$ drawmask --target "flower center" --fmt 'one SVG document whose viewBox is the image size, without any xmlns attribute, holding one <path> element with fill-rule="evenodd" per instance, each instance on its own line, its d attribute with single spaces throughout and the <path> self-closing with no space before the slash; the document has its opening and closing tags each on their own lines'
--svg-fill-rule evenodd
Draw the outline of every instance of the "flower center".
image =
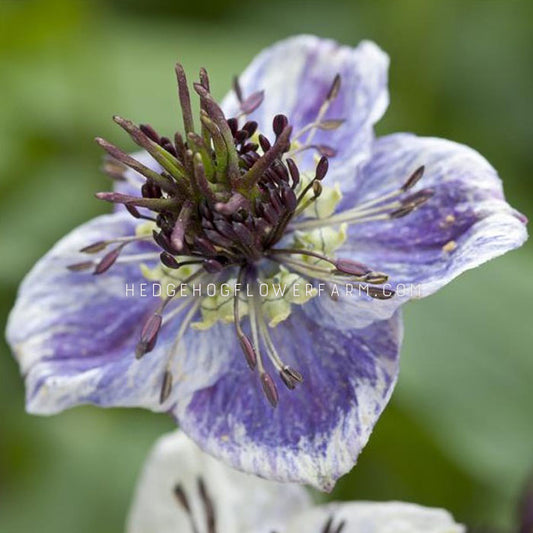
<svg viewBox="0 0 533 533">
<path fill-rule="evenodd" d="M 172 364 L 177 348 L 188 328 L 206 329 L 217 321 L 232 322 L 246 360 L 252 370 L 257 369 L 265 396 L 274 407 L 278 402 L 277 386 L 265 366 L 262 355 L 266 355 L 286 387 L 292 390 L 304 380 L 301 373 L 284 363 L 270 336 L 269 329 L 288 317 L 293 305 L 301 305 L 317 294 L 310 282 L 319 281 L 334 285 L 352 283 L 364 287 L 368 296 L 379 299 L 390 298 L 395 294 L 391 289 L 383 290 L 387 275 L 352 260 L 331 256 L 344 241 L 347 224 L 403 217 L 427 201 L 433 192 L 426 189 L 413 194 L 409 192 L 423 175 L 423 166 L 416 170 L 398 191 L 373 199 L 342 213 L 334 213 L 341 196 L 340 188 L 323 186 L 329 165 L 328 158 L 336 155 L 335 148 L 314 142 L 317 131 L 335 130 L 343 124 L 343 119 L 325 119 L 327 112 L 340 90 L 341 78 L 336 75 L 314 121 L 294 133 L 286 115 L 276 115 L 272 121 L 273 136 L 269 140 L 258 128 L 257 122 L 246 118 L 261 105 L 264 95 L 262 90 L 245 97 L 236 79 L 234 87 L 240 110 L 237 117 L 227 119 L 210 92 L 209 80 L 205 69 L 200 70 L 200 82 L 192 84 L 200 100 L 200 123 L 195 125 L 187 80 L 182 66 L 177 64 L 176 72 L 185 136 L 177 132 L 172 139 L 160 135 L 149 125 L 137 125 L 116 115 L 114 119 L 159 165 L 161 170 L 156 172 L 102 138 L 95 139 L 110 155 L 104 168 L 111 177 L 121 180 L 131 179 L 131 168 L 144 178 L 139 196 L 113 192 L 97 193 L 99 199 L 124 205 L 133 217 L 147 220 L 147 225 L 138 225 L 137 235 L 93 243 L 80 251 L 97 254 L 113 243 L 115 247 L 96 262 L 88 261 L 69 266 L 74 271 L 94 267 L 94 274 L 104 274 L 115 262 L 154 259 L 153 254 L 121 257 L 121 253 L 129 244 L 145 240 L 155 242 L 159 248 L 159 266 L 151 270 L 144 266 L 145 277 L 159 281 L 175 280 L 190 290 L 193 282 L 207 277 L 218 283 L 229 282 L 233 289 L 226 295 L 194 294 L 177 305 L 175 295 L 166 295 L 142 328 L 136 351 L 137 359 L 154 349 L 160 329 L 173 317 L 185 312 L 162 378 L 160 402 L 166 402 L 172 390 Z M 314 170 L 301 173 L 296 161 L 305 149 L 316 153 Z M 287 295 L 287 285 L 300 285 L 306 296 Z M 271 288 L 264 294 L 257 286 L 260 278 Z M 249 315 L 249 334 L 245 333 L 242 322 Z M 285 288 L 280 295 L 275 292 L 283 279 Z M 251 292 L 238 290 L 243 286 L 251 286 Z M 193 322 L 200 312 L 204 321 Z"/>
<path fill-rule="evenodd" d="M 239 119 L 254 111 L 263 99 L 262 93 L 256 93 L 244 100 L 237 81 L 235 87 L 240 100 L 241 117 L 227 119 L 209 91 L 209 82 L 205 71 L 201 71 L 200 82 L 193 85 L 200 98 L 200 133 L 195 133 L 187 82 L 182 67 L 176 67 L 180 102 L 186 136 L 176 133 L 173 142 L 168 138 L 159 136 L 150 125 L 137 126 L 125 119 L 114 117 L 115 121 L 128 132 L 136 143 L 148 151 L 163 169 L 161 173 L 154 172 L 103 139 L 96 140 L 111 156 L 114 161 L 134 169 L 147 179 L 141 188 L 142 198 L 116 193 L 98 193 L 101 199 L 125 205 L 133 216 L 140 217 L 139 208 L 149 208 L 155 215 L 154 241 L 162 248 L 161 262 L 169 268 L 178 268 L 183 265 L 175 257 L 187 256 L 211 273 L 220 271 L 227 266 L 251 264 L 262 258 L 282 237 L 288 224 L 295 214 L 321 195 L 321 181 L 326 175 L 329 163 L 324 155 L 318 162 L 314 177 L 298 195 L 300 173 L 294 159 L 286 156 L 291 149 L 292 128 L 283 114 L 273 118 L 274 139 L 257 132 L 257 122 L 248 120 L 239 127 Z M 327 128 L 341 123 L 329 121 Z M 306 197 L 310 190 L 313 194 L 311 198 Z"/>
</svg>

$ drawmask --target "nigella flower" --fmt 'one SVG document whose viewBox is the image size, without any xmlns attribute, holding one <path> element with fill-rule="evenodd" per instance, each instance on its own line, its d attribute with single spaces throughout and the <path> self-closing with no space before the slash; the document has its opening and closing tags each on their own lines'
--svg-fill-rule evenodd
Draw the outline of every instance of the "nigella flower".
<svg viewBox="0 0 533 533">
<path fill-rule="evenodd" d="M 355 502 L 333 503 L 313 506 L 307 491 L 298 485 L 271 482 L 238 472 L 205 455 L 184 435 L 178 430 L 159 439 L 148 458 L 139 479 L 127 522 L 127 533 L 332 533 L 460 533 L 465 531 L 464 527 L 456 523 L 447 511 L 401 502 Z"/>
<path fill-rule="evenodd" d="M 474 150 L 449 141 L 401 133 L 374 139 L 373 126 L 387 108 L 387 57 L 375 44 L 364 42 L 354 49 L 308 35 L 285 40 L 262 52 L 238 79 L 220 107 L 212 97 L 207 72 L 201 70 L 199 82 L 189 85 L 180 64 L 176 69 L 184 132 L 168 139 L 149 126 L 114 117 L 116 121 L 145 151 L 131 156 L 101 138 L 97 142 L 109 153 L 104 168 L 117 181 L 115 190 L 97 196 L 116 205 L 115 213 L 94 219 L 66 236 L 38 263 L 24 281 L 8 325 L 8 336 L 26 380 L 28 411 L 49 415 L 82 402 L 106 406 L 139 406 L 172 413 L 183 430 L 206 451 L 241 469 L 273 480 L 305 482 L 329 490 L 339 476 L 351 469 L 391 394 L 397 376 L 402 327 L 398 307 L 410 298 L 429 295 L 464 271 L 522 244 L 526 238 L 525 219 L 505 202 L 499 177 L 489 163 Z M 200 113 L 192 116 L 191 93 L 200 99 Z"/>
</svg>

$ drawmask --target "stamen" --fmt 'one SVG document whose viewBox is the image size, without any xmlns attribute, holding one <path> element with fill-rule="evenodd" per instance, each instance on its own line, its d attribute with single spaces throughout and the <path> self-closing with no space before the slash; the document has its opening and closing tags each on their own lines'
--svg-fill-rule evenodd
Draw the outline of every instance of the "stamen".
<svg viewBox="0 0 533 533">
<path fill-rule="evenodd" d="M 327 520 L 323 528 L 321 533 L 331 533 L 331 530 L 334 518 L 332 514 Z"/>
<path fill-rule="evenodd" d="M 345 521 L 342 521 L 338 526 L 335 532 L 336 533 L 343 533 L 341 532 L 345 529 L 346 523 Z"/>
<path fill-rule="evenodd" d="M 261 90 L 253 93 L 243 101 L 241 102 L 240 106 L 241 112 L 240 116 L 245 116 L 250 114 L 254 112 L 262 103 L 264 99 L 264 91 Z"/>
<path fill-rule="evenodd" d="M 178 62 L 175 66 L 175 70 L 178 86 L 178 92 L 185 132 L 188 133 L 194 131 L 194 123 L 189 92 L 186 76 L 183 66 Z"/>
<path fill-rule="evenodd" d="M 145 323 L 141 331 L 140 339 L 135 348 L 135 355 L 137 359 L 141 359 L 145 354 L 152 351 L 156 344 L 158 334 L 162 326 L 163 320 L 162 315 L 166 307 L 170 302 L 174 296 L 167 296 Z"/>
<path fill-rule="evenodd" d="M 156 183 L 164 190 L 171 193 L 176 193 L 177 189 L 173 182 L 147 167 L 132 157 L 102 138 L 98 137 L 94 141 L 114 158 L 143 176 L 147 179 L 151 179 L 155 183 Z"/>
<path fill-rule="evenodd" d="M 93 253 L 97 253 L 105 249 L 107 246 L 111 241 L 98 241 L 79 250 L 82 253 L 87 253 L 91 254 Z"/>
<path fill-rule="evenodd" d="M 280 376 L 286 386 L 289 390 L 293 390 L 296 386 L 297 383 L 303 383 L 303 377 L 298 371 L 288 366 L 286 366 L 280 370 Z"/>
<path fill-rule="evenodd" d="M 395 295 L 395 291 L 389 288 L 372 286 L 372 285 L 361 284 L 359 287 L 362 290 L 369 296 L 372 298 L 380 300 L 387 300 L 391 298 Z"/>
<path fill-rule="evenodd" d="M 377 272 L 368 272 L 364 277 L 364 281 L 371 284 L 377 285 L 381 285 L 387 282 L 389 278 L 389 276 L 383 273 Z"/>
<path fill-rule="evenodd" d="M 254 370 L 257 364 L 257 357 L 255 351 L 251 342 L 246 335 L 243 334 L 238 337 L 243 351 L 246 359 L 246 361 L 251 370 Z"/>
<path fill-rule="evenodd" d="M 123 204 L 126 209 L 134 218 L 147 220 L 152 222 L 156 222 L 156 219 L 152 217 L 145 215 L 141 214 L 135 206 L 127 204 Z"/>
<path fill-rule="evenodd" d="M 242 329 L 241 324 L 241 319 L 239 309 L 240 301 L 239 292 L 235 290 L 234 301 L 234 322 L 236 333 L 238 338 L 247 363 L 250 369 L 254 370 L 257 364 L 257 355 L 251 342 Z M 245 277 L 245 268 L 241 266 L 237 279 L 237 287 L 242 287 L 242 284 Z"/>
<path fill-rule="evenodd" d="M 329 166 L 329 162 L 327 158 L 328 157 L 323 156 L 320 160 L 315 170 L 315 180 L 319 180 L 319 181 L 323 180 L 327 173 Z"/>
<path fill-rule="evenodd" d="M 125 165 L 118 161 L 113 157 L 106 155 L 104 158 L 104 162 L 101 169 L 107 176 L 116 181 L 127 181 L 133 183 L 132 179 L 130 179 Z"/>
<path fill-rule="evenodd" d="M 253 165 L 251 169 L 242 176 L 238 181 L 237 188 L 244 188 L 249 189 L 258 182 L 265 172 L 272 164 L 286 149 L 293 128 L 288 125 L 278 137 L 273 146 Z"/>
<path fill-rule="evenodd" d="M 345 121 L 345 119 L 330 119 L 328 120 L 324 120 L 319 123 L 316 124 L 316 127 L 321 130 L 329 131 L 338 129 Z"/>
<path fill-rule="evenodd" d="M 220 108 L 218 104 L 211 95 L 201 84 L 196 83 L 193 85 L 200 98 L 211 119 L 216 125 L 220 131 L 226 145 L 228 162 L 228 176 L 231 181 L 237 179 L 240 174 L 238 164 L 237 154 L 234 148 L 233 135 L 229 127 L 223 112 Z"/>
<path fill-rule="evenodd" d="M 321 183 L 317 180 L 313 180 L 312 184 L 312 188 L 314 196 L 311 200 L 314 200 L 318 198 L 321 194 L 323 189 Z"/>
<path fill-rule="evenodd" d="M 259 124 L 255 121 L 249 121 L 244 124 L 243 129 L 247 132 L 248 136 L 248 138 L 252 137 L 257 130 Z"/>
<path fill-rule="evenodd" d="M 96 198 L 112 203 L 131 205 L 139 207 L 144 207 L 156 212 L 166 210 L 170 210 L 175 209 L 176 205 L 175 201 L 170 198 L 149 198 L 139 197 L 113 192 L 99 192 L 95 194 Z"/>
<path fill-rule="evenodd" d="M 356 276 L 361 277 L 371 272 L 370 268 L 363 264 L 349 259 L 333 259 L 319 252 L 314 251 L 301 248 L 274 248 L 269 250 L 269 254 L 294 255 L 302 255 L 312 257 L 329 263 L 335 267 L 340 272 Z"/>
<path fill-rule="evenodd" d="M 333 525 L 334 521 L 334 517 L 335 516 L 331 515 L 326 522 L 321 532 L 322 533 L 342 533 L 346 525 L 346 521 L 342 520 L 337 526 L 334 530 Z"/>
<path fill-rule="evenodd" d="M 200 477 L 197 482 L 198 484 L 198 491 L 200 495 L 203 505 L 206 522 L 207 529 L 207 533 L 216 533 L 216 519 L 215 508 L 212 500 L 206 489 L 205 484 L 202 478 Z"/>
<path fill-rule="evenodd" d="M 211 141 L 209 129 L 201 119 L 201 128 L 202 138 L 205 146 L 209 148 L 211 145 Z M 210 90 L 210 86 L 209 77 L 206 69 L 202 67 L 199 72 L 200 82 L 203 87 L 209 92 Z M 201 113 L 207 113 L 207 111 L 201 102 L 200 105 Z M 211 159 L 209 156 L 209 160 Z"/>
<path fill-rule="evenodd" d="M 238 77 L 239 76 L 234 76 L 233 81 L 233 89 L 236 95 L 238 101 L 241 102 L 243 101 L 243 96 L 242 91 Z"/>
<path fill-rule="evenodd" d="M 191 301 L 185 301 L 185 305 L 181 305 L 165 318 L 163 323 L 163 315 L 164 311 L 171 301 L 176 297 L 177 293 L 175 293 L 166 297 L 156 309 L 146 322 L 141 330 L 140 339 L 136 346 L 135 353 L 136 358 L 139 359 L 153 350 L 156 344 L 158 334 L 163 324 L 169 323 L 169 317 L 175 316 L 177 312 L 183 310 Z M 181 282 L 181 285 L 187 286 L 193 281 L 204 274 L 200 271 L 196 271 Z"/>
<path fill-rule="evenodd" d="M 356 278 L 352 282 L 336 275 L 330 271 L 311 265 L 288 258 L 280 259 L 273 255 L 270 258 L 281 263 L 291 270 L 302 275 L 312 281 L 317 280 L 323 281 L 327 283 L 338 284 L 347 287 L 357 288 L 360 292 L 364 292 L 369 296 L 376 299 L 390 299 L 396 294 L 392 288 L 376 287 L 367 284 L 374 281 L 367 281 L 366 276 L 360 279 Z M 376 278 L 380 284 L 386 282 L 388 278 L 386 275 L 372 272 L 369 276 L 376 274 Z"/>
<path fill-rule="evenodd" d="M 276 349 L 271 337 L 261 309 L 261 306 L 258 295 L 254 295 L 254 300 L 255 312 L 259 319 L 259 330 L 269 358 L 278 371 L 283 382 L 289 390 L 293 390 L 297 383 L 303 383 L 303 377 L 301 373 L 287 365 L 283 362 Z"/>
<path fill-rule="evenodd" d="M 319 110 L 316 118 L 314 122 L 316 125 L 322 122 L 331 104 L 336 98 L 340 90 L 341 83 L 341 79 L 340 74 L 336 74 L 326 96 L 326 97 Z M 311 145 L 317 130 L 317 128 L 312 128 L 306 140 L 305 145 Z"/>
<path fill-rule="evenodd" d="M 163 375 L 162 383 L 160 393 L 159 403 L 162 404 L 170 397 L 172 391 L 173 385 L 173 376 L 171 371 L 167 368 L 165 368 Z"/>
<path fill-rule="evenodd" d="M 263 134 L 259 134 L 258 138 L 260 146 L 264 153 L 265 153 L 270 150 L 271 146 L 270 142 Z"/>
<path fill-rule="evenodd" d="M 273 122 L 273 130 L 276 136 L 276 139 L 280 136 L 284 129 L 288 126 L 289 122 L 286 116 L 282 114 L 279 114 L 274 117 Z"/>
<path fill-rule="evenodd" d="M 300 193 L 297 200 L 298 206 L 306 196 L 307 194 L 314 186 L 315 181 L 319 182 L 324 179 L 327 173 L 329 166 L 329 162 L 327 158 L 323 156 L 320 160 L 315 169 L 315 175 L 314 179 L 309 182 L 303 189 Z"/>
<path fill-rule="evenodd" d="M 196 180 L 197 185 L 203 196 L 209 203 L 214 204 L 216 201 L 215 195 L 211 189 L 208 181 L 206 175 L 206 173 L 201 154 L 197 152 L 194 157 L 193 163 L 194 167 L 194 173 Z"/>
<path fill-rule="evenodd" d="M 159 257 L 160 257 L 161 263 L 171 269 L 175 270 L 188 265 L 201 265 L 205 266 L 209 261 L 202 258 L 183 261 L 177 261 L 174 256 L 171 255 L 167 252 L 162 252 Z"/>
<path fill-rule="evenodd" d="M 261 355 L 257 322 L 256 303 L 256 290 L 255 281 L 252 281 L 253 285 L 252 292 L 252 302 L 249 308 L 249 315 L 254 349 L 257 356 L 257 364 L 261 385 L 265 396 L 273 408 L 276 407 L 279 401 L 279 395 L 275 384 L 271 376 L 265 370 Z"/>
<path fill-rule="evenodd" d="M 79 252 L 91 254 L 104 250 L 109 244 L 116 243 L 120 243 L 120 245 L 106 254 L 100 260 L 82 262 L 66 266 L 70 271 L 80 271 L 88 269 L 95 265 L 93 274 L 98 275 L 103 273 L 110 269 L 117 262 L 123 263 L 128 261 L 119 261 L 119 257 L 124 247 L 129 244 L 135 242 L 139 242 L 151 238 L 147 236 L 130 236 L 125 237 L 96 242 L 81 249 Z M 128 256 L 125 259 L 136 257 L 141 254 Z M 149 258 L 153 258 L 155 254 L 149 254 Z M 147 254 L 142 254 L 145 258 Z"/>
<path fill-rule="evenodd" d="M 366 202 L 357 206 L 357 207 L 331 216 L 323 219 L 310 219 L 294 223 L 290 225 L 290 230 L 308 230 L 316 228 L 347 223 L 351 225 L 371 222 L 381 220 L 400 218 L 407 215 L 428 201 L 434 194 L 434 189 L 423 189 L 401 200 L 397 200 L 387 203 L 382 203 L 386 200 L 389 200 L 402 194 L 404 190 L 400 189 L 380 198 Z"/>
<path fill-rule="evenodd" d="M 224 265 L 215 259 L 207 259 L 201 261 L 203 267 L 206 272 L 211 273 L 217 273 L 221 271 L 224 267 Z"/>
<path fill-rule="evenodd" d="M 371 272 L 371 269 L 365 265 L 359 262 L 348 259 L 344 259 L 340 258 L 335 261 L 334 264 L 339 271 L 348 274 L 360 277 L 364 276 Z"/>
<path fill-rule="evenodd" d="M 161 263 L 169 268 L 173 269 L 177 269 L 181 266 L 179 262 L 174 258 L 174 256 L 169 253 L 165 251 L 161 252 L 160 257 Z"/>
<path fill-rule="evenodd" d="M 74 272 L 79 272 L 90 269 L 94 266 L 94 262 L 92 261 L 84 261 L 86 262 L 81 262 L 73 264 L 67 265 L 67 269 Z"/>
<path fill-rule="evenodd" d="M 183 249 L 184 243 L 185 232 L 191 216 L 192 212 L 192 203 L 190 200 L 186 200 L 183 205 L 178 216 L 171 234 L 170 241 L 172 245 L 178 252 Z"/>
<path fill-rule="evenodd" d="M 426 166 L 422 165 L 415 170 L 403 185 L 401 188 L 404 192 L 414 187 L 420 180 L 423 176 L 424 175 L 425 167 Z"/>
<path fill-rule="evenodd" d="M 86 253 L 90 254 L 97 253 L 105 249 L 109 244 L 118 243 L 123 243 L 125 244 L 134 242 L 138 242 L 151 239 L 150 236 L 136 236 L 130 236 L 111 239 L 104 241 L 98 241 L 83 248 L 79 250 L 82 253 Z"/>
<path fill-rule="evenodd" d="M 384 283 L 389 280 L 387 275 L 373 270 L 367 266 L 359 262 L 344 258 L 334 259 L 312 250 L 296 249 L 271 249 L 269 253 L 285 255 L 303 255 L 316 258 L 329 263 L 337 269 L 332 271 L 312 264 L 295 261 L 292 263 L 303 268 L 328 275 L 333 274 L 345 274 L 354 277 L 358 281 L 362 281 L 367 283 L 379 285 Z"/>
<path fill-rule="evenodd" d="M 275 408 L 278 404 L 279 400 L 279 396 L 276 385 L 269 374 L 263 371 L 260 375 L 260 379 L 263 390 L 265 395 L 271 406 Z"/>
<path fill-rule="evenodd" d="M 157 336 L 162 325 L 162 317 L 160 312 L 155 312 L 145 324 L 141 332 L 140 340 L 136 347 L 135 354 L 136 358 L 139 359 L 143 357 L 147 353 L 153 350 L 157 340 Z"/>
<path fill-rule="evenodd" d="M 93 272 L 94 275 L 98 275 L 103 273 L 107 271 L 116 261 L 125 245 L 126 244 L 122 244 L 117 247 L 106 254 L 97 264 Z"/>
<path fill-rule="evenodd" d="M 292 187 L 293 189 L 299 184 L 300 180 L 300 175 L 299 170 L 296 164 L 293 159 L 287 157 L 286 161 L 292 180 Z"/>
<path fill-rule="evenodd" d="M 297 154 L 311 149 L 316 151 L 322 156 L 330 158 L 334 157 L 337 153 L 337 150 L 330 146 L 322 144 L 305 144 L 294 149 L 289 152 L 288 156 L 293 156 Z"/>
<path fill-rule="evenodd" d="M 300 204 L 298 208 L 293 215 L 297 216 L 299 215 L 314 203 L 320 196 L 322 194 L 323 188 L 320 182 L 316 179 L 311 182 L 313 194 L 313 196 L 307 199 Z"/>
<path fill-rule="evenodd" d="M 173 176 L 177 179 L 183 178 L 185 175 L 183 167 L 179 161 L 175 157 L 160 146 L 152 141 L 141 129 L 136 126 L 130 121 L 118 116 L 114 116 L 113 120 L 128 133 L 135 143 L 147 150 L 150 155 L 164 168 Z"/>
<path fill-rule="evenodd" d="M 294 136 L 294 139 L 297 140 L 309 131 L 316 128 L 320 130 L 329 131 L 337 129 L 345 122 L 345 119 L 331 119 L 327 120 L 323 120 L 321 123 L 315 122 L 308 124 L 297 132 Z"/>
<path fill-rule="evenodd" d="M 410 213 L 417 208 L 422 205 L 434 195 L 434 191 L 430 189 L 424 189 L 406 198 L 402 203 L 403 204 L 401 208 L 397 210 L 390 213 L 391 218 L 399 218 L 405 216 Z"/>
<path fill-rule="evenodd" d="M 228 148 L 220 130 L 216 124 L 209 117 L 206 111 L 202 111 L 200 116 L 202 124 L 210 133 L 216 157 L 216 181 L 227 182 L 226 172 L 228 163 Z"/>
<path fill-rule="evenodd" d="M 361 203 L 357 205 L 355 209 L 359 211 L 363 211 L 372 206 L 376 205 L 381 204 L 387 200 L 394 198 L 411 189 L 417 184 L 424 175 L 425 168 L 424 164 L 415 170 L 404 183 L 400 188 L 392 192 L 370 200 Z"/>
<path fill-rule="evenodd" d="M 185 152 L 186 151 L 185 142 L 182 135 L 178 132 L 176 132 L 174 136 L 174 142 L 177 154 L 177 157 L 181 160 L 183 160 Z"/>
<path fill-rule="evenodd" d="M 177 484 L 174 488 L 173 492 L 178 502 L 187 513 L 191 513 L 191 508 L 189 504 L 188 499 L 184 490 L 181 484 Z"/>
<path fill-rule="evenodd" d="M 331 102 L 335 100 L 340 90 L 341 84 L 341 78 L 340 74 L 337 73 L 335 76 L 326 98 L 326 102 Z"/>
<path fill-rule="evenodd" d="M 140 124 L 139 126 L 142 132 L 146 134 L 150 139 L 159 144 L 161 142 L 161 138 L 160 137 L 152 126 L 148 124 Z"/>
<path fill-rule="evenodd" d="M 250 209 L 250 201 L 239 193 L 234 193 L 231 197 L 226 203 L 220 202 L 215 203 L 215 209 L 219 212 L 225 215 L 230 215 L 234 213 L 240 209 Z"/>
<path fill-rule="evenodd" d="M 177 354 L 177 349 L 184 335 L 198 310 L 202 300 L 198 298 L 192 301 L 191 307 L 184 318 L 181 324 L 175 341 L 169 354 L 163 375 L 160 397 L 160 404 L 162 404 L 170 397 L 173 386 L 173 377 L 171 369 L 172 363 L 174 358 Z"/>
<path fill-rule="evenodd" d="M 194 519 L 193 513 L 188 499 L 186 493 L 181 484 L 174 485 L 173 493 L 177 501 L 188 516 L 193 533 L 198 533 L 198 528 Z"/>
</svg>

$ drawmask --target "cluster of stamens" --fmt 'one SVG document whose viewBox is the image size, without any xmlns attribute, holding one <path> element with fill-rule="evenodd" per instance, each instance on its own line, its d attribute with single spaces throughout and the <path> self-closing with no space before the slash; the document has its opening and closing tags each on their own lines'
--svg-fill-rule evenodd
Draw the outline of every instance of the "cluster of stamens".
<svg viewBox="0 0 533 533">
<path fill-rule="evenodd" d="M 119 238 L 96 242 L 82 249 L 86 254 L 96 254 L 112 246 L 100 259 L 81 262 L 70 266 L 72 270 L 93 269 L 93 274 L 103 274 L 116 263 L 154 259 L 153 253 L 120 256 L 129 244 L 145 240 L 155 242 L 160 249 L 156 257 L 171 272 L 191 265 L 197 269 L 180 283 L 186 286 L 208 275 L 212 279 L 235 277 L 239 283 L 252 285 L 252 293 L 248 305 L 251 336 L 243 330 L 238 293 L 234 298 L 234 320 L 235 330 L 249 367 L 258 371 L 265 397 L 275 407 L 279 397 L 275 381 L 266 369 L 262 357 L 265 352 L 278 373 L 282 383 L 291 390 L 304 381 L 301 373 L 283 362 L 272 341 L 261 308 L 261 297 L 254 288 L 262 260 L 267 260 L 282 265 L 306 279 L 338 283 L 355 282 L 365 286 L 369 297 L 380 299 L 393 297 L 394 292 L 380 288 L 387 280 L 387 276 L 353 260 L 330 258 L 319 251 L 295 247 L 275 248 L 283 236 L 294 232 L 347 223 L 354 223 L 405 216 L 428 200 L 433 191 L 423 190 L 413 194 L 408 192 L 422 178 L 423 166 L 416 170 L 399 190 L 344 212 L 321 219 L 306 217 L 306 210 L 323 194 L 322 182 L 328 170 L 328 158 L 335 155 L 334 148 L 312 142 L 318 130 L 334 130 L 342 125 L 343 119 L 325 119 L 326 112 L 340 90 L 340 76 L 335 77 L 314 122 L 295 133 L 284 115 L 275 116 L 272 123 L 274 137 L 270 140 L 258 130 L 257 122 L 246 119 L 263 101 L 263 91 L 245 97 L 236 79 L 234 88 L 240 107 L 239 116 L 228 119 L 211 95 L 208 76 L 204 68 L 200 72 L 200 82 L 192 84 L 200 100 L 200 129 L 195 129 L 188 85 L 183 68 L 178 63 L 176 71 L 185 134 L 176 133 L 172 139 L 160 135 L 149 125 L 137 125 L 118 116 L 113 118 L 159 165 L 160 171 L 153 170 L 102 138 L 95 140 L 109 154 L 104 169 L 116 180 L 131 180 L 131 168 L 144 178 L 139 197 L 112 191 L 97 193 L 99 199 L 123 205 L 134 218 L 152 221 L 153 234 Z M 160 401 L 165 402 L 172 390 L 172 356 L 199 308 L 200 302 L 192 297 L 164 315 L 173 297 L 166 297 L 142 327 L 136 353 L 138 359 L 154 349 L 161 327 L 187 308 L 162 377 Z M 315 171 L 304 180 L 297 165 L 298 153 L 313 149 L 317 154 Z"/>
</svg>

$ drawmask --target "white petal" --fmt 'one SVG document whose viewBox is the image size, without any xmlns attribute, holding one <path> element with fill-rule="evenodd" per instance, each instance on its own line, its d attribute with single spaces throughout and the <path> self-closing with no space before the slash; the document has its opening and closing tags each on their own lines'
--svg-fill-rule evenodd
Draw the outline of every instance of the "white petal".
<svg viewBox="0 0 533 533">
<path fill-rule="evenodd" d="M 185 491 L 194 514 L 200 533 L 206 533 L 202 503 L 197 490 L 197 479 L 201 477 L 214 504 L 217 524 L 217 533 L 268 533 L 285 530 L 284 525 L 296 513 L 301 512 L 309 506 L 309 497 L 304 489 L 296 485 L 273 483 L 233 470 L 204 453 L 179 430 L 163 437 L 157 442 L 146 463 L 138 483 L 127 523 L 127 533 L 191 533 L 189 520 L 173 493 L 174 487 L 179 483 Z"/>
</svg>

